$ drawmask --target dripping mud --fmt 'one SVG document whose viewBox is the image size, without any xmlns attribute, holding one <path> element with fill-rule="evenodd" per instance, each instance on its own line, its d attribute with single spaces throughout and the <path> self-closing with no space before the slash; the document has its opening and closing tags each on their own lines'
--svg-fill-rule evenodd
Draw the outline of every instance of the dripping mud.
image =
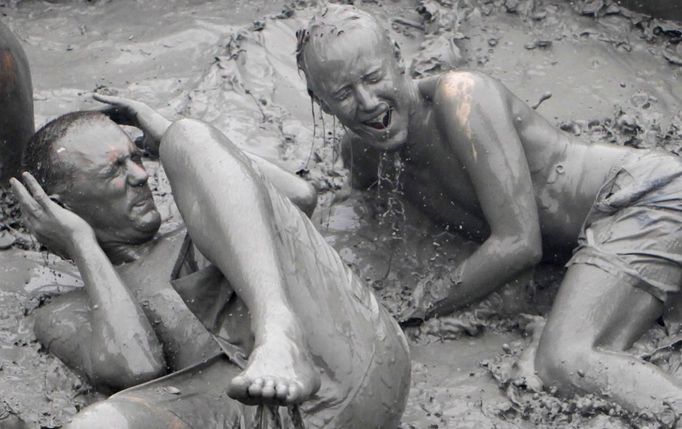
<svg viewBox="0 0 682 429">
<path fill-rule="evenodd" d="M 438 287 L 475 245 L 453 228 L 433 225 L 401 198 L 400 163 L 388 155 L 381 161 L 381 182 L 365 196 L 342 188 L 347 172 L 340 167 L 338 145 L 344 130 L 310 103 L 295 63 L 295 33 L 315 7 L 305 2 L 235 1 L 230 9 L 218 1 L 124 1 L 12 2 L 0 4 L 3 20 L 17 35 L 28 55 L 33 75 L 36 126 L 67 111 L 95 108 L 88 95 L 95 91 L 141 99 L 172 119 L 181 115 L 200 118 L 214 124 L 237 144 L 311 180 L 323 196 L 313 219 L 328 240 L 396 315 L 404 311 L 414 287 Z M 618 2 L 545 0 L 381 1 L 356 2 L 386 19 L 402 48 L 408 72 L 422 78 L 456 66 L 479 70 L 496 77 L 561 129 L 593 140 L 644 147 L 661 147 L 678 155 L 682 147 L 682 24 L 646 17 L 619 7 Z M 600 398 L 587 396 L 562 401 L 541 388 L 532 371 L 533 336 L 542 327 L 563 268 L 543 265 L 474 307 L 409 331 L 413 357 L 413 383 L 402 428 L 583 427 L 660 427 L 651 416 L 634 416 Z M 13 197 L 3 190 L 1 203 L 0 257 L 0 420 L 9 423 L 14 412 L 35 427 L 56 427 L 97 397 L 88 385 L 40 348 L 32 333 L 30 313 L 51 295 L 82 286 L 74 266 L 41 250 L 22 227 Z M 636 344 L 632 351 L 676 374 L 680 367 L 679 322 L 672 313 Z M 180 221 L 162 171 L 154 161 L 146 161 L 153 178 L 153 189 L 168 230 Z"/>
</svg>

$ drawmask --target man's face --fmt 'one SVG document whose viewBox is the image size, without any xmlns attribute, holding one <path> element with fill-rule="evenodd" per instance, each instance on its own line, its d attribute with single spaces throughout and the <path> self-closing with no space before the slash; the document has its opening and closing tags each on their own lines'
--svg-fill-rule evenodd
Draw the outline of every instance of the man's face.
<svg viewBox="0 0 682 429">
<path fill-rule="evenodd" d="M 55 154 L 59 161 L 67 164 L 73 172 L 69 185 L 61 197 L 65 204 L 93 227 L 99 240 L 103 242 L 139 244 L 152 238 L 159 228 L 161 219 L 154 203 L 151 191 L 147 183 L 148 175 L 141 162 L 140 153 L 125 132 L 114 123 L 107 120 L 95 120 L 89 123 L 78 125 L 69 131 L 54 147 Z"/>
<path fill-rule="evenodd" d="M 394 55 L 394 48 L 381 34 L 381 30 L 376 28 L 355 27 L 338 35 L 324 34 L 324 39 L 315 49 L 310 45 L 306 47 L 305 58 L 309 83 L 313 92 L 326 106 L 328 111 L 339 119 L 341 123 L 378 149 L 388 151 L 397 149 L 407 141 L 410 104 L 410 93 L 407 87 L 408 78 L 404 75 Z"/>
</svg>

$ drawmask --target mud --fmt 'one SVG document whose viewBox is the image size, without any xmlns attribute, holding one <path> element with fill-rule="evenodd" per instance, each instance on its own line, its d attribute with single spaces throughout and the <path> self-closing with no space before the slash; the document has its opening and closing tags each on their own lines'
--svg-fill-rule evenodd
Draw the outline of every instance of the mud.
<svg viewBox="0 0 682 429">
<path fill-rule="evenodd" d="M 311 180 L 323 196 L 314 218 L 325 237 L 374 289 L 395 316 L 406 310 L 413 289 L 419 285 L 437 287 L 475 246 L 454 231 L 432 224 L 400 198 L 399 174 L 385 172 L 381 187 L 363 195 L 342 187 L 348 172 L 339 167 L 338 144 L 344 130 L 311 103 L 294 61 L 295 33 L 315 7 L 305 2 L 226 2 L 187 0 L 119 0 L 115 2 L 12 2 L 0 8 L 2 20 L 21 40 L 32 67 L 36 125 L 70 110 L 96 108 L 88 95 L 93 91 L 116 93 L 148 102 L 170 118 L 186 115 L 210 121 L 242 148 L 259 154 Z M 636 14 L 609 1 L 515 0 L 395 0 L 357 2 L 385 19 L 400 45 L 412 76 L 426 76 L 455 67 L 481 70 L 499 79 L 556 125 L 587 139 L 644 147 L 659 146 L 678 154 L 682 148 L 681 24 Z M 534 327 L 540 326 L 561 278 L 562 268 L 543 265 L 473 308 L 410 330 L 414 366 L 412 389 L 402 428 L 523 427 L 656 427 L 660 424 L 647 416 L 631 416 L 600 398 L 559 399 L 536 384 L 529 361 Z M 32 335 L 29 313 L 49 290 L 34 289 L 37 284 L 77 286 L 75 269 L 68 263 L 15 246 L 1 253 L 3 272 L 0 294 L 0 402 L 34 426 L 56 427 L 93 398 L 86 385 L 55 359 L 43 353 Z M 633 351 L 674 372 L 680 369 L 679 341 L 672 326 L 654 328 Z M 167 226 L 180 221 L 161 168 L 154 161 L 147 162 L 154 179 L 153 188 Z M 25 248 L 38 249 L 16 221 L 16 210 L 7 196 L 1 227 Z M 396 161 L 388 155 L 385 171 Z"/>
</svg>

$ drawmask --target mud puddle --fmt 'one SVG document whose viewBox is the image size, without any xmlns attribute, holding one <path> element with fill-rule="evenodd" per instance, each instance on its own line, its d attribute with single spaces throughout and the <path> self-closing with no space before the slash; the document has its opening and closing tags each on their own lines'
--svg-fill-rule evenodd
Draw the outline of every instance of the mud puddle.
<svg viewBox="0 0 682 429">
<path fill-rule="evenodd" d="M 77 2 L 55 3 L 24 1 L 0 8 L 3 18 L 23 43 L 33 70 L 37 126 L 63 112 L 96 106 L 87 95 L 95 90 L 141 99 L 171 118 L 185 115 L 210 121 L 241 147 L 307 176 L 323 194 L 314 218 L 322 232 L 396 315 L 405 310 L 413 289 L 420 283 L 439 284 L 475 246 L 454 231 L 433 225 L 402 200 L 397 189 L 384 188 L 368 195 L 348 194 L 341 188 L 346 174 L 337 161 L 341 127 L 311 104 L 294 62 L 295 32 L 310 15 L 313 6 L 300 1 L 284 9 L 284 2 L 233 2 L 201 1 L 121 0 L 114 2 Z M 407 67 L 414 76 L 426 76 L 455 66 L 484 71 L 499 79 L 558 126 L 589 139 L 639 146 L 658 145 L 677 153 L 682 142 L 682 68 L 674 64 L 682 34 L 676 24 L 652 20 L 611 8 L 609 2 L 520 1 L 415 1 L 357 2 L 386 19 L 402 47 Z M 545 314 L 561 275 L 561 268 L 543 267 L 469 310 L 431 323 L 411 334 L 414 366 L 412 390 L 403 422 L 403 428 L 604 426 L 625 427 L 642 423 L 625 416 L 610 416 L 608 406 L 577 407 L 514 381 L 513 366 L 527 346 L 527 315 Z M 65 280 L 76 275 L 71 265 L 45 259 L 45 254 L 16 250 L 1 252 L 2 265 L 16 270 L 1 277 L 0 304 L 0 399 L 32 424 L 50 427 L 66 421 L 78 408 L 92 400 L 88 387 L 56 360 L 41 352 L 32 334 L 30 319 L 24 316 L 39 302 L 32 285 L 58 281 L 36 270 L 57 265 Z M 180 222 L 161 169 L 151 161 L 155 194 L 167 223 Z M 661 366 L 676 361 L 678 343 L 666 348 L 667 335 L 656 330 L 641 346 L 655 352 Z"/>
</svg>

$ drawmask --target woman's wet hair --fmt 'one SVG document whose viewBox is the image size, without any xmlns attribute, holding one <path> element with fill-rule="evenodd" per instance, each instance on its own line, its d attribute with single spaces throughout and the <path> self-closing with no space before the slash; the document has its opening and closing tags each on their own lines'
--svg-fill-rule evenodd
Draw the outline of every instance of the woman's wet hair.
<svg viewBox="0 0 682 429">
<path fill-rule="evenodd" d="M 108 120 L 107 116 L 100 112 L 94 111 L 78 111 L 63 115 L 47 123 L 35 133 L 26 145 L 22 160 L 22 169 L 32 174 L 44 188 L 48 194 L 56 192 L 60 189 L 67 186 L 72 172 L 72 166 L 60 161 L 55 152 L 55 146 L 71 129 L 85 123 L 89 123 L 94 120 Z"/>
<path fill-rule="evenodd" d="M 390 36 L 388 28 L 380 23 L 374 16 L 352 5 L 346 5 L 328 4 L 323 10 L 312 17 L 309 22 L 307 27 L 296 31 L 297 40 L 296 57 L 298 69 L 303 72 L 306 78 L 307 90 L 312 99 L 321 104 L 319 100 L 312 91 L 305 56 L 306 49 L 314 48 L 321 49 L 320 43 L 328 43 L 323 36 L 339 36 L 345 32 L 350 31 L 364 24 L 377 31 L 379 35 L 385 39 L 389 45 L 393 47 L 393 52 L 397 61 L 401 64 L 402 59 L 399 45 Z"/>
</svg>

